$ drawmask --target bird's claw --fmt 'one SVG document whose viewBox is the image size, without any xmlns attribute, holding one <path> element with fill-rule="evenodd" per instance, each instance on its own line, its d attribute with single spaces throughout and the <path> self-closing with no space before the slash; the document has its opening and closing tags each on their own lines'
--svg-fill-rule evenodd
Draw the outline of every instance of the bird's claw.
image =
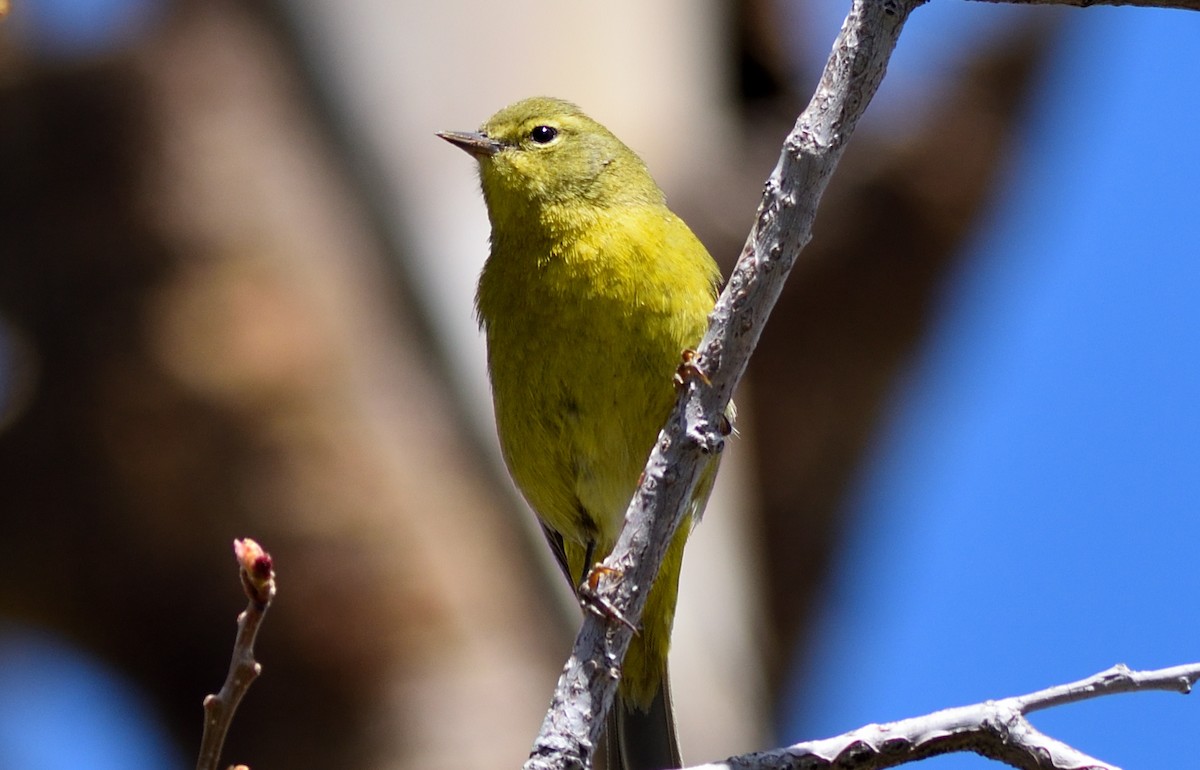
<svg viewBox="0 0 1200 770">
<path fill-rule="evenodd" d="M 636 633 L 637 629 L 611 601 L 599 593 L 599 584 L 602 576 L 613 576 L 619 579 L 623 576 L 622 570 L 596 563 L 589 572 L 579 591 L 580 603 L 584 609 L 605 618 L 619 622 Z"/>
<path fill-rule="evenodd" d="M 694 349 L 684 349 L 681 354 L 681 362 L 677 368 L 673 377 L 673 382 L 677 388 L 682 389 L 689 380 L 698 380 L 706 386 L 712 386 L 709 378 L 700 368 L 698 362 L 699 355 Z"/>
</svg>

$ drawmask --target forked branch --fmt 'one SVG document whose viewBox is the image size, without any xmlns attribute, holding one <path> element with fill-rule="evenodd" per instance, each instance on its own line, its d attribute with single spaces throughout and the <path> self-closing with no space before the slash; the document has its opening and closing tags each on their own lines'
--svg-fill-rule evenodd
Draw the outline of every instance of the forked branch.
<svg viewBox="0 0 1200 770">
<path fill-rule="evenodd" d="M 1200 678 L 1200 663 L 1150 671 L 1133 671 L 1121 664 L 1085 679 L 1024 695 L 944 710 L 883 725 L 874 724 L 831 738 L 805 742 L 775 750 L 742 755 L 717 763 L 699 766 L 691 770 L 880 770 L 945 753 L 971 751 L 1023 770 L 1120 770 L 1115 766 L 1091 757 L 1035 729 L 1026 717 L 1030 712 L 1103 696 L 1146 690 L 1172 691 L 1187 694 Z"/>
</svg>

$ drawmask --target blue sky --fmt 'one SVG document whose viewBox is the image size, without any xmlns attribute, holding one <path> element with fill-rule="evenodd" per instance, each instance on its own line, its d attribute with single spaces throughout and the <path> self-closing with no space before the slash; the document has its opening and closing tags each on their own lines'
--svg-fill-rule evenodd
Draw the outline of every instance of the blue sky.
<svg viewBox="0 0 1200 770">
<path fill-rule="evenodd" d="M 112 671 L 57 638 L 0 622 L 0 768 L 31 770 L 121 770 L 187 767 L 187 761 L 171 743 L 150 704 Z M 197 702 L 197 725 L 201 724 Z"/>
<path fill-rule="evenodd" d="M 781 707 L 781 733 L 789 741 L 835 734 L 856 726 L 1024 692 L 1086 676 L 1117 662 L 1148 668 L 1200 660 L 1200 565 L 1200 354 L 1200 90 L 1194 87 L 1200 64 L 1200 15 L 1181 12 L 1094 8 L 1069 13 L 1015 151 L 1001 198 L 943 295 L 935 328 L 896 397 L 893 414 L 859 480 L 852 504 L 858 526 L 842 558 L 836 591 L 825 607 L 819 652 Z M 1200 728 L 1200 699 L 1164 693 L 1125 696 L 1043 712 L 1033 719 L 1037 726 L 1108 762 L 1139 768 L 1177 767 L 1179 738 Z M 908 28 L 920 30 L 926 10 L 941 10 L 929 26 L 946 34 L 902 36 L 897 62 L 925 60 L 920 49 L 954 37 L 956 23 L 979 34 L 978 12 L 988 4 L 936 3 L 915 13 Z M 920 765 L 941 768 L 996 767 L 984 759 L 959 755 Z"/>
</svg>

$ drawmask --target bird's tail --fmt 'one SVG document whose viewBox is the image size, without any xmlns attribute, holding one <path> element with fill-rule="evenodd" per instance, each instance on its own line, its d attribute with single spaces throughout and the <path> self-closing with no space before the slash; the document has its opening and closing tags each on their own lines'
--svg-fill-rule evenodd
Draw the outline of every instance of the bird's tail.
<svg viewBox="0 0 1200 770">
<path fill-rule="evenodd" d="M 609 770 L 663 770 L 683 767 L 677 738 L 668 677 L 664 671 L 655 696 L 646 709 L 633 705 L 619 694 L 608 718 L 606 732 Z"/>
</svg>

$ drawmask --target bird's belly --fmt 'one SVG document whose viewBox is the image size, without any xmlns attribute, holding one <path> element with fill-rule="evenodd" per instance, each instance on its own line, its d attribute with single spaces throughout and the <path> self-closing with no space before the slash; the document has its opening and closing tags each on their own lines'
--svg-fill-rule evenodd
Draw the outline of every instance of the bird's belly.
<svg viewBox="0 0 1200 770">
<path fill-rule="evenodd" d="M 593 541 L 602 553 L 615 542 L 625 510 L 654 441 L 673 400 L 672 367 L 680 352 L 671 345 L 650 345 L 623 332 L 610 336 L 543 329 L 528 329 L 520 352 L 500 352 L 508 346 L 489 340 L 495 407 L 505 458 L 519 488 L 544 522 L 567 539 L 585 545 Z M 539 332 L 550 337 L 539 341 Z"/>
</svg>

